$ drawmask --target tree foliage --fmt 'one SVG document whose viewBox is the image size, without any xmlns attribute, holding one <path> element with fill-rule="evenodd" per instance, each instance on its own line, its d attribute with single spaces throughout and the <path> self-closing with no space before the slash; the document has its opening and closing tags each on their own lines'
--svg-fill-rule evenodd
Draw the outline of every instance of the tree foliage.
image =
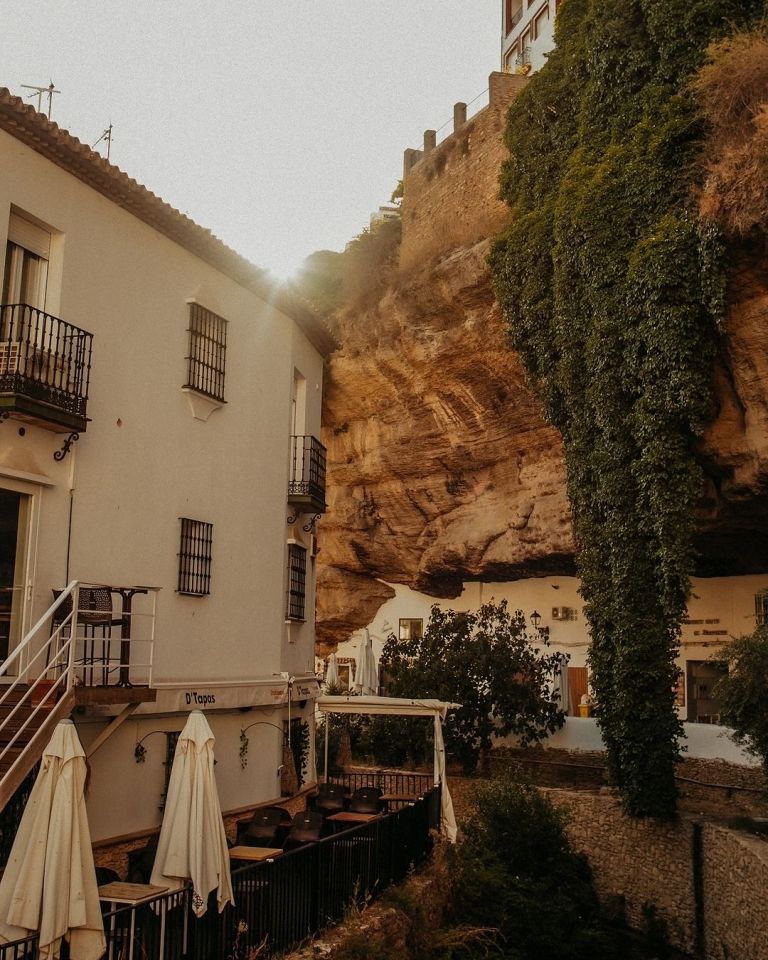
<svg viewBox="0 0 768 960">
<path fill-rule="evenodd" d="M 717 682 L 715 693 L 721 704 L 721 721 L 732 729 L 735 740 L 760 759 L 764 772 L 768 777 L 768 624 L 758 627 L 752 634 L 733 641 L 719 652 L 718 658 L 729 665 L 729 671 Z"/>
<path fill-rule="evenodd" d="M 451 712 L 445 731 L 446 752 L 460 761 L 466 772 L 474 769 L 481 754 L 491 748 L 493 737 L 514 734 L 524 743 L 537 741 L 562 726 L 564 716 L 553 690 L 553 678 L 565 659 L 562 654 L 542 652 L 547 641 L 538 637 L 535 644 L 527 632 L 525 620 L 520 610 L 511 614 L 505 602 L 489 602 L 475 612 L 457 612 L 434 605 L 423 636 L 405 640 L 388 637 L 379 664 L 388 694 L 397 697 L 433 698 L 461 704 L 460 709 Z"/>
<path fill-rule="evenodd" d="M 545 795 L 532 786 L 501 779 L 482 786 L 476 796 L 476 814 L 462 824 L 461 839 L 453 858 L 456 879 L 453 894 L 455 920 L 461 923 L 498 930 L 500 954 L 510 960 L 580 960 L 585 957 L 600 958 L 608 957 L 608 937 L 600 926 L 599 908 L 586 858 L 573 852 L 566 837 L 564 816 Z"/>
<path fill-rule="evenodd" d="M 557 16 L 556 50 L 511 107 L 506 134 L 510 155 L 501 175 L 502 194 L 513 211 L 511 227 L 496 243 L 490 257 L 496 289 L 510 333 L 547 416 L 562 433 L 577 549 L 577 562 L 592 638 L 589 663 L 611 775 L 632 815 L 672 816 L 675 806 L 674 770 L 681 730 L 674 704 L 675 660 L 693 565 L 693 511 L 702 483 L 692 449 L 710 413 L 711 366 L 724 313 L 724 251 L 717 228 L 700 224 L 691 197 L 704 131 L 689 84 L 710 42 L 760 17 L 763 0 L 566 0 Z"/>
</svg>

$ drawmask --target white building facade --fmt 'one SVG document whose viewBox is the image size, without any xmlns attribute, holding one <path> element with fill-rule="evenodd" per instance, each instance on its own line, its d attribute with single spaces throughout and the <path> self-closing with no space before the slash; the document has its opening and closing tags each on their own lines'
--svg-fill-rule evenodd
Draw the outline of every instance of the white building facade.
<svg viewBox="0 0 768 960">
<path fill-rule="evenodd" d="M 506 601 L 511 611 L 521 610 L 529 625 L 529 632 L 535 639 L 539 630 L 551 645 L 551 650 L 568 655 L 569 717 L 578 718 L 581 698 L 590 691 L 587 657 L 590 639 L 577 579 L 572 577 L 545 577 L 509 582 L 466 582 L 460 597 L 452 600 L 437 600 L 401 585 L 391 584 L 396 596 L 383 604 L 367 628 L 377 661 L 389 635 L 404 639 L 424 633 L 433 604 L 461 611 L 471 611 L 490 601 Z M 713 662 L 718 650 L 732 638 L 751 633 L 757 625 L 768 622 L 768 575 L 693 579 L 687 615 L 682 627 L 680 652 L 677 661 L 681 674 L 677 692 L 678 716 L 690 724 L 718 725 L 720 708 L 712 688 L 724 668 Z M 346 683 L 354 673 L 354 667 L 365 632 L 360 631 L 340 646 L 337 653 L 341 680 Z M 577 723 L 572 729 L 592 739 L 568 744 L 586 749 L 598 749 L 599 735 L 592 727 L 587 734 Z M 740 753 L 725 737 L 716 744 L 720 755 L 730 759 Z M 551 742 L 558 747 L 566 738 L 558 734 Z"/>
<path fill-rule="evenodd" d="M 540 69 L 546 61 L 546 55 L 554 46 L 554 22 L 561 0 L 502 0 L 501 68 L 504 72 L 526 74 Z"/>
<path fill-rule="evenodd" d="M 323 357 L 332 344 L 313 315 L 272 286 L 266 274 L 9 93 L 0 90 L 0 246 L 4 252 L 0 331 L 0 643 L 7 665 L 0 682 L 0 772 L 7 791 L 30 766 L 36 726 L 71 711 L 90 762 L 89 814 L 94 841 L 137 836 L 160 824 L 167 757 L 190 709 L 203 708 L 214 732 L 222 810 L 236 811 L 279 797 L 284 735 L 289 720 L 313 727 L 314 669 L 314 532 L 324 505 L 324 451 L 319 442 Z M 30 728 L 13 743 L 14 728 L 2 728 L 10 704 L 25 696 L 36 677 L 55 688 Z M 78 624 L 71 623 L 74 592 L 52 611 L 56 593 L 75 583 Z M 302 775 L 314 778 L 310 756 Z"/>
</svg>

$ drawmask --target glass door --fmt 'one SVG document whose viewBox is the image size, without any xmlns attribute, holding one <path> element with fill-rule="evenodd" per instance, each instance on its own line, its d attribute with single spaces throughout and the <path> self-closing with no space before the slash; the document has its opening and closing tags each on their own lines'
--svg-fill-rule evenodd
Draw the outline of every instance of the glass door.
<svg viewBox="0 0 768 960">
<path fill-rule="evenodd" d="M 15 491 L 0 489 L 0 661 L 5 660 L 19 642 L 23 634 L 26 591 L 27 547 L 30 511 L 30 497 Z M 17 668 L 8 672 L 15 675 Z"/>
</svg>

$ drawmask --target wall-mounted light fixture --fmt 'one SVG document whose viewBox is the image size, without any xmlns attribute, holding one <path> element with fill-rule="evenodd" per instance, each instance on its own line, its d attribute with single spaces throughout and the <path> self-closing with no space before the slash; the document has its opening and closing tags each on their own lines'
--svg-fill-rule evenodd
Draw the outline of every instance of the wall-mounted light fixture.
<svg viewBox="0 0 768 960">
<path fill-rule="evenodd" d="M 540 637 L 544 641 L 548 641 L 549 637 L 550 629 L 548 626 L 540 626 L 542 617 L 537 610 L 534 610 L 530 616 L 530 620 L 533 626 L 537 631 Z"/>
</svg>

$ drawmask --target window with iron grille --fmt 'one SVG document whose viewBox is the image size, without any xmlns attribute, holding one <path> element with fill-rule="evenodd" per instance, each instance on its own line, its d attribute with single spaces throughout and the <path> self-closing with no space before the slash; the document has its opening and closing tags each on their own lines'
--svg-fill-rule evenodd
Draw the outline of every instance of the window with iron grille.
<svg viewBox="0 0 768 960">
<path fill-rule="evenodd" d="M 288 553 L 288 575 L 287 620 L 305 621 L 306 573 L 306 549 L 296 544 L 289 544 Z"/>
<path fill-rule="evenodd" d="M 196 303 L 189 303 L 189 341 L 187 386 L 217 400 L 224 401 L 224 392 L 227 321 Z"/>
<path fill-rule="evenodd" d="M 212 540 L 213 524 L 181 517 L 181 532 L 179 558 L 178 593 L 197 596 L 209 595 L 210 591 L 212 552 Z"/>
</svg>

